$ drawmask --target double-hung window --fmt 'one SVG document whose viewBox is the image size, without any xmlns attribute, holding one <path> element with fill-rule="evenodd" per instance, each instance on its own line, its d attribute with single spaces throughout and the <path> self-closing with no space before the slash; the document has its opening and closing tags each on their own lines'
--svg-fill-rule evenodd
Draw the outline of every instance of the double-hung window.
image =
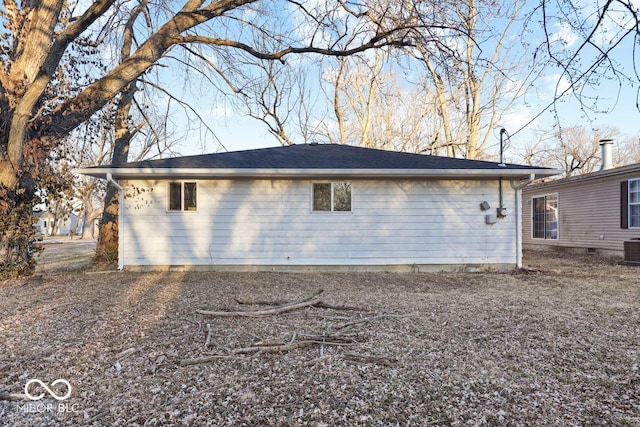
<svg viewBox="0 0 640 427">
<path fill-rule="evenodd" d="M 169 185 L 169 211 L 197 211 L 197 183 L 193 182 L 171 182 Z"/>
<path fill-rule="evenodd" d="M 532 198 L 533 218 L 532 237 L 538 239 L 545 239 L 558 240 L 558 194 L 553 194 Z"/>
<path fill-rule="evenodd" d="M 628 181 L 628 224 L 629 228 L 640 228 L 640 179 L 633 179 Z"/>
<path fill-rule="evenodd" d="M 313 193 L 312 210 L 315 212 L 349 212 L 352 210 L 351 195 L 351 183 L 345 182 L 334 182 L 330 183 L 313 183 Z"/>
</svg>

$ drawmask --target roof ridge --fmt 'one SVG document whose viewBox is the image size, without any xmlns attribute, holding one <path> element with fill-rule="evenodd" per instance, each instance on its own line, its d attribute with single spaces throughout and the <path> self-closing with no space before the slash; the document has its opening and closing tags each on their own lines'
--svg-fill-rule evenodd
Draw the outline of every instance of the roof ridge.
<svg viewBox="0 0 640 427">
<path fill-rule="evenodd" d="M 116 165 L 96 167 L 92 170 L 112 171 L 113 175 L 134 174 L 134 173 L 158 176 L 173 176 L 177 173 L 187 173 L 191 176 L 197 176 L 200 170 L 206 175 L 245 176 L 291 176 L 312 175 L 316 173 L 335 176 L 340 174 L 354 176 L 379 176 L 392 174 L 399 176 L 464 176 L 473 174 L 496 177 L 503 175 L 528 174 L 534 171 L 545 176 L 557 173 L 555 170 L 533 166 L 510 164 L 505 165 L 485 160 L 475 160 L 438 156 L 340 144 L 315 144 L 306 143 L 291 145 L 206 154 L 140 161 Z"/>
</svg>

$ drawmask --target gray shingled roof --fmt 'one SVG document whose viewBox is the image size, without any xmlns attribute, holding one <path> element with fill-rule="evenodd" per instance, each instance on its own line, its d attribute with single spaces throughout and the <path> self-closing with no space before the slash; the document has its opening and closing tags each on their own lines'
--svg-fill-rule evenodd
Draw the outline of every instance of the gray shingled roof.
<svg viewBox="0 0 640 427">
<path fill-rule="evenodd" d="M 210 172 L 217 170 L 303 170 L 311 173 L 315 170 L 350 171 L 355 174 L 358 170 L 417 171 L 440 170 L 502 172 L 508 171 L 512 173 L 518 171 L 523 173 L 534 172 L 548 176 L 557 173 L 554 170 L 532 166 L 509 164 L 503 165 L 493 162 L 398 152 L 336 144 L 305 144 L 259 149 L 142 161 L 104 167 L 87 168 L 79 172 L 90 175 L 99 176 L 110 171 L 115 175 L 127 175 L 129 171 L 146 171 L 150 174 L 165 174 L 170 170 L 180 171 L 191 170 L 206 170 Z"/>
<path fill-rule="evenodd" d="M 336 144 L 304 144 L 260 149 L 179 157 L 155 160 L 149 160 L 118 165 L 119 168 L 235 168 L 265 169 L 269 168 L 284 169 L 500 169 L 505 169 L 494 162 L 472 160 L 398 152 Z M 508 164 L 506 168 L 529 169 L 540 169 L 536 167 Z"/>
</svg>

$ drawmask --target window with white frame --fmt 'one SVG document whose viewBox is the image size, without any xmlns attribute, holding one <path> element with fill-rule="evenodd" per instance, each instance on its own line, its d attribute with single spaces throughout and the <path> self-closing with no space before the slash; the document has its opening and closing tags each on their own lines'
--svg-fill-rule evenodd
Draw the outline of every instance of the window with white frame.
<svg viewBox="0 0 640 427">
<path fill-rule="evenodd" d="M 334 182 L 330 183 L 313 183 L 313 193 L 312 210 L 315 212 L 350 212 L 352 208 L 351 197 L 351 184 L 347 182 Z"/>
<path fill-rule="evenodd" d="M 558 195 L 555 194 L 536 197 L 532 198 L 533 218 L 532 237 L 538 239 L 543 239 L 558 240 Z"/>
<path fill-rule="evenodd" d="M 171 182 L 169 185 L 169 204 L 168 211 L 197 211 L 197 183 L 193 182 Z"/>
<path fill-rule="evenodd" d="M 628 224 L 629 228 L 640 228 L 640 179 L 633 179 L 628 181 Z"/>
</svg>

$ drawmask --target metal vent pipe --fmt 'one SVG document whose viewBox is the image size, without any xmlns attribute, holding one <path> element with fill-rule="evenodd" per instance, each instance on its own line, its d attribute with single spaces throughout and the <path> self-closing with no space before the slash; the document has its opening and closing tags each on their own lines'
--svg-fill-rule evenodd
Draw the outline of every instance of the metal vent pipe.
<svg viewBox="0 0 640 427">
<path fill-rule="evenodd" d="M 601 148 L 601 158 L 602 156 L 600 171 L 608 170 L 613 168 L 612 155 L 612 151 L 613 139 L 601 139 L 599 144 Z"/>
</svg>

